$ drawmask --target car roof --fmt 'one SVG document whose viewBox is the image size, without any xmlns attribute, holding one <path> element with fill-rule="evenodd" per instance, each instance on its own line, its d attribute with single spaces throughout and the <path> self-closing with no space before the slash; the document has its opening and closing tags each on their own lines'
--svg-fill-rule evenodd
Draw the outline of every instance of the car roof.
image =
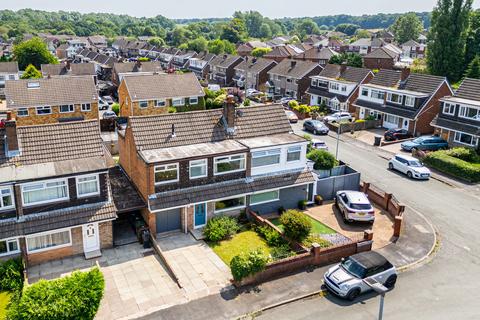
<svg viewBox="0 0 480 320">
<path fill-rule="evenodd" d="M 400 154 L 396 154 L 395 157 L 398 157 L 404 159 L 408 161 L 413 161 L 418 160 L 418 159 L 409 155 Z"/>
<path fill-rule="evenodd" d="M 345 193 L 350 202 L 361 204 L 370 204 L 370 203 L 367 197 L 363 192 L 355 191 L 343 191 L 341 192 Z"/>
<path fill-rule="evenodd" d="M 373 251 L 365 251 L 367 252 L 363 252 L 350 256 L 349 258 L 359 264 L 366 269 L 368 269 L 379 266 L 382 266 L 390 262 L 382 255 L 377 252 Z"/>
</svg>

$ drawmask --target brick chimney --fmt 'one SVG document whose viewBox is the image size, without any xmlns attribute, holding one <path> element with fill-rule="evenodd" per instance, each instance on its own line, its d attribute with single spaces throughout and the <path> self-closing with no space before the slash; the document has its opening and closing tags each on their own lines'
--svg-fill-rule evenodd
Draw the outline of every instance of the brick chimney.
<svg viewBox="0 0 480 320">
<path fill-rule="evenodd" d="M 295 60 L 291 60 L 290 65 L 292 69 L 296 66 L 296 61 Z"/>
<path fill-rule="evenodd" d="M 234 96 L 232 95 L 228 95 L 224 103 L 223 112 L 223 119 L 226 131 L 228 135 L 230 135 L 234 133 L 235 127 L 235 119 L 236 115 L 235 104 Z"/>
<path fill-rule="evenodd" d="M 71 71 L 71 63 L 70 59 L 67 59 L 66 64 L 66 69 L 68 72 Z"/>
<path fill-rule="evenodd" d="M 347 68 L 347 65 L 344 61 L 340 66 L 340 76 L 342 76 L 344 72 L 345 72 Z"/>
<path fill-rule="evenodd" d="M 138 72 L 140 72 L 142 69 L 142 62 L 139 60 L 137 60 L 135 64 L 135 66 Z"/>
<path fill-rule="evenodd" d="M 18 155 L 19 155 L 20 151 L 18 140 L 17 132 L 16 123 L 15 119 L 11 117 L 11 111 L 10 111 L 8 112 L 7 113 L 7 119 L 5 122 L 5 131 L 6 147 L 7 157 L 12 157 Z"/>
<path fill-rule="evenodd" d="M 403 68 L 401 71 L 401 79 L 399 80 L 404 81 L 409 77 L 411 71 L 410 68 Z"/>
</svg>

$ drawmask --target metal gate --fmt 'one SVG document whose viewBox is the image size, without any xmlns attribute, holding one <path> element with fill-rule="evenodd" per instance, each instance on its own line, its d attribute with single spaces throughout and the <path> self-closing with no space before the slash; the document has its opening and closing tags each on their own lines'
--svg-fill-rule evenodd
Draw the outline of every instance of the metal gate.
<svg viewBox="0 0 480 320">
<path fill-rule="evenodd" d="M 180 208 L 176 208 L 178 209 L 174 209 L 160 212 L 156 214 L 156 232 L 159 233 L 177 230 L 181 229 L 181 221 Z"/>
</svg>

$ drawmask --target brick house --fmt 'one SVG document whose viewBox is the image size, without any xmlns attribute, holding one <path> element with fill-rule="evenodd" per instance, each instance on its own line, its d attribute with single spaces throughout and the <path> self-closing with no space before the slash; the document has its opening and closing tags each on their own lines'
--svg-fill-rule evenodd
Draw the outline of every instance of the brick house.
<svg viewBox="0 0 480 320">
<path fill-rule="evenodd" d="M 184 74 L 163 74 L 141 75 L 133 75 L 124 77 L 119 87 L 118 92 L 120 108 L 120 115 L 124 117 L 132 116 L 155 115 L 168 113 L 169 107 L 173 107 L 178 111 L 187 111 L 203 109 L 205 108 L 204 98 L 205 94 L 196 76 L 192 73 L 186 73 Z"/>
<path fill-rule="evenodd" d="M 12 62 L 0 62 L 0 98 L 4 98 L 5 96 L 4 90 L 5 86 L 5 82 L 8 80 L 18 80 L 19 78 L 19 71 L 18 62 L 14 61 Z"/>
<path fill-rule="evenodd" d="M 97 120 L 17 127 L 15 119 L 8 117 L 4 129 L 0 130 L 0 219 L 0 259 L 6 259 L 20 255 L 31 265 L 68 256 L 84 254 L 86 258 L 101 256 L 101 249 L 111 247 L 113 243 L 112 222 L 116 217 L 116 208 L 111 199 L 109 186 L 108 163 L 110 156 L 103 146 Z"/>
<path fill-rule="evenodd" d="M 374 69 L 392 69 L 395 65 L 400 59 L 400 54 L 389 49 L 385 47 L 380 48 L 376 49 L 371 52 L 367 54 L 363 57 L 363 63 L 365 68 Z"/>
<path fill-rule="evenodd" d="M 271 60 L 263 58 L 245 57 L 245 60 L 235 67 L 235 76 L 232 78 L 235 82 L 237 87 L 244 88 L 251 88 L 262 91 L 266 91 L 266 83 L 268 80 L 268 71 L 278 64 Z"/>
<path fill-rule="evenodd" d="M 150 75 L 156 73 L 163 72 L 163 69 L 161 63 L 157 61 L 138 61 L 134 62 L 127 62 L 115 63 L 113 67 L 112 80 L 113 83 L 118 86 L 121 82 L 124 76 L 133 75 L 139 74 L 138 75 L 144 74 Z"/>
<path fill-rule="evenodd" d="M 196 57 L 197 53 L 193 51 L 182 51 L 175 55 L 172 60 L 171 65 L 174 70 L 183 70 L 187 69 L 188 63 L 190 59 Z"/>
<path fill-rule="evenodd" d="M 279 63 L 285 60 L 291 59 L 297 55 L 302 53 L 305 51 L 295 46 L 290 44 L 285 44 L 287 45 L 282 45 L 273 47 L 272 50 L 263 56 L 264 58 L 273 60 Z"/>
<path fill-rule="evenodd" d="M 480 80 L 476 79 L 466 78 L 453 95 L 446 96 L 440 99 L 439 104 L 440 110 L 437 118 L 433 120 L 432 124 L 435 128 L 435 133 L 443 137 L 452 146 L 475 147 L 479 148 L 480 134 Z"/>
<path fill-rule="evenodd" d="M 286 96 L 288 96 L 300 101 L 301 100 L 310 84 L 310 77 L 319 74 L 323 68 L 316 63 L 308 61 L 294 60 L 284 60 L 274 67 L 268 72 L 269 78 L 267 84 L 269 91 L 269 95 L 274 98 L 280 98 Z"/>
<path fill-rule="evenodd" d="M 178 54 L 180 50 L 176 48 L 166 48 L 159 52 L 159 57 L 158 55 L 157 61 L 159 61 L 161 65 L 164 70 L 170 70 L 172 67 L 172 61 L 174 56 Z"/>
<path fill-rule="evenodd" d="M 357 110 L 352 105 L 358 96 L 359 88 L 360 84 L 368 83 L 373 77 L 373 72 L 368 69 L 352 67 L 344 65 L 327 64 L 318 76 L 312 76 L 310 85 L 307 92 L 310 97 L 310 105 L 318 106 L 323 105 L 327 106 L 334 111 L 345 111 L 353 113 Z"/>
<path fill-rule="evenodd" d="M 432 121 L 439 112 L 439 99 L 447 96 L 451 96 L 453 92 L 446 78 L 437 76 L 413 73 L 411 75 L 409 69 L 403 69 L 402 71 L 384 70 L 380 70 L 369 83 L 360 85 L 359 94 L 357 99 L 354 103 L 357 118 L 362 119 L 368 116 L 373 116 L 382 121 L 382 126 L 387 129 L 398 128 L 406 129 L 414 136 L 433 133 Z"/>
<path fill-rule="evenodd" d="M 210 69 L 210 65 L 211 61 L 217 56 L 215 54 L 209 53 L 206 51 L 200 53 L 196 56 L 195 57 L 191 57 L 188 62 L 187 69 L 192 72 L 196 75 L 198 79 L 206 79 L 208 75 Z"/>
<path fill-rule="evenodd" d="M 235 74 L 235 67 L 240 64 L 243 60 L 243 58 L 235 55 L 223 54 L 224 55 L 219 55 L 212 59 L 210 63 L 209 78 L 209 82 L 212 83 L 218 84 L 225 87 L 232 86 L 234 83 L 233 78 Z"/>
<path fill-rule="evenodd" d="M 297 60 L 301 60 L 314 62 L 319 64 L 322 66 L 324 66 L 328 64 L 330 60 L 333 56 L 339 55 L 339 53 L 327 47 L 323 48 L 319 46 L 320 47 L 313 47 L 309 49 L 304 52 L 293 57 L 293 59 Z"/>
<path fill-rule="evenodd" d="M 410 40 L 400 45 L 402 52 L 403 56 L 408 57 L 413 59 L 420 58 L 424 58 L 425 56 L 426 46 L 425 44 L 421 44 L 413 40 Z"/>
<path fill-rule="evenodd" d="M 312 201 L 314 177 L 306 168 L 306 154 L 307 140 L 290 132 L 291 128 L 281 105 L 268 105 L 236 109 L 232 99 L 221 109 L 217 109 L 143 117 L 130 117 L 125 131 L 119 133 L 120 164 L 131 178 L 148 206 L 142 213 L 153 234 L 175 230 L 190 231 L 204 226 L 211 217 L 221 214 L 236 215 L 248 207 L 262 214 L 277 212 L 280 207 L 287 209 L 297 207 L 299 200 Z M 259 126 L 258 123 L 268 123 L 268 126 Z"/>
<path fill-rule="evenodd" d="M 89 76 L 78 76 L 72 77 L 67 76 L 63 77 L 55 77 L 39 79 L 11 80 L 6 82 L 5 92 L 7 105 L 7 110 L 12 111 L 12 117 L 15 118 L 18 126 L 46 124 L 69 121 L 98 119 L 98 95 L 93 77 Z"/>
</svg>

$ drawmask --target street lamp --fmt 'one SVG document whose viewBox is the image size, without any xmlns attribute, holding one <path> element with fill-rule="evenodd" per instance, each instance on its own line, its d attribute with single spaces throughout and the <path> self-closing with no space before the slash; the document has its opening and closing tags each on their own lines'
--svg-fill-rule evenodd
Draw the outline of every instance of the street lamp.
<svg viewBox="0 0 480 320">
<path fill-rule="evenodd" d="M 376 292 L 380 294 L 380 302 L 378 320 L 382 320 L 383 318 L 383 313 L 384 301 L 385 295 L 388 290 L 388 288 L 387 288 L 376 280 L 372 278 L 367 278 L 362 281 L 365 283 L 372 289 Z"/>
<path fill-rule="evenodd" d="M 339 122 L 339 126 L 337 131 L 336 148 L 336 152 L 335 157 L 338 161 L 338 153 L 340 137 L 341 132 L 342 128 L 341 124 Z"/>
</svg>

